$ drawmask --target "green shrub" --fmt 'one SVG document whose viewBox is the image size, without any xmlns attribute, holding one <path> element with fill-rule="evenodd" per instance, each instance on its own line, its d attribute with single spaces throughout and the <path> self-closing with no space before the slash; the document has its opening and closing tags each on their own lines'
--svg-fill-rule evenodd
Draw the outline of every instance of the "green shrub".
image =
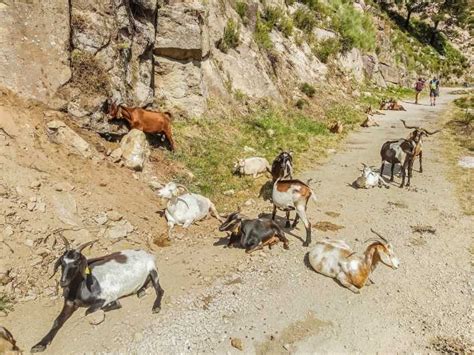
<svg viewBox="0 0 474 355">
<path fill-rule="evenodd" d="M 295 0 L 285 0 L 285 4 L 288 6 L 292 6 L 295 2 Z"/>
<path fill-rule="evenodd" d="M 11 311 L 13 308 L 12 304 L 12 300 L 7 296 L 3 294 L 1 294 L 0 297 L 0 311 L 5 312 Z"/>
<path fill-rule="evenodd" d="M 343 50 L 349 50 L 355 47 L 365 51 L 371 51 L 375 49 L 376 37 L 376 32 L 372 21 L 370 15 L 356 11 L 351 2 L 347 2 L 342 0 L 332 0 L 328 3 L 332 11 L 332 27 L 340 34 L 342 38 L 341 42 Z"/>
<path fill-rule="evenodd" d="M 327 14 L 327 7 L 324 3 L 319 0 L 299 0 L 299 2 L 304 4 L 312 10 L 320 14 Z"/>
<path fill-rule="evenodd" d="M 316 92 L 315 88 L 310 84 L 308 83 L 302 83 L 300 87 L 300 91 L 310 98 L 314 97 L 314 96 Z"/>
<path fill-rule="evenodd" d="M 279 25 L 278 23 L 278 28 L 284 35 L 287 38 L 291 36 L 293 32 L 293 21 L 290 17 L 284 16 L 280 21 Z"/>
<path fill-rule="evenodd" d="M 258 46 L 263 49 L 268 50 L 274 47 L 270 37 L 270 33 L 272 28 L 263 20 L 259 17 L 257 17 L 257 21 L 256 23 L 254 35 L 254 39 Z"/>
<path fill-rule="evenodd" d="M 293 20 L 296 27 L 300 29 L 306 33 L 310 33 L 312 31 L 316 24 L 316 18 L 313 12 L 310 10 L 302 8 L 299 8 L 293 15 Z"/>
<path fill-rule="evenodd" d="M 222 52 L 227 53 L 229 49 L 237 47 L 240 41 L 240 26 L 233 21 L 233 19 L 229 19 L 224 29 L 223 38 L 219 41 L 218 47 Z"/>
<path fill-rule="evenodd" d="M 315 54 L 321 62 L 326 63 L 329 61 L 330 57 L 335 55 L 341 51 L 342 47 L 340 41 L 336 38 L 329 38 L 325 40 L 316 45 L 315 50 L 314 49 Z"/>
<path fill-rule="evenodd" d="M 364 115 L 359 111 L 352 106 L 344 104 L 337 104 L 334 105 L 326 111 L 326 117 L 329 122 L 340 121 L 345 124 L 351 126 L 358 124 L 364 119 Z"/>
<path fill-rule="evenodd" d="M 308 101 L 304 99 L 298 99 L 295 104 L 296 107 L 301 110 L 306 106 L 308 105 Z"/>
<path fill-rule="evenodd" d="M 279 23 L 281 19 L 284 15 L 284 11 L 279 7 L 275 7 L 270 6 L 270 7 L 265 7 L 263 17 L 268 26 L 271 28 L 275 26 Z"/>
<path fill-rule="evenodd" d="M 238 13 L 242 20 L 246 17 L 248 8 L 248 5 L 246 1 L 237 1 L 236 4 L 236 12 Z"/>
</svg>

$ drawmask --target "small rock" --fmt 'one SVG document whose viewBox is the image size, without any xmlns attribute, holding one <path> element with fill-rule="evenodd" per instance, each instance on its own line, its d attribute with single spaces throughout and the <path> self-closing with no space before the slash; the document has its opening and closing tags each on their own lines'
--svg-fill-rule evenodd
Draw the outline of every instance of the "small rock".
<svg viewBox="0 0 474 355">
<path fill-rule="evenodd" d="M 39 255 L 43 257 L 44 257 L 50 253 L 51 251 L 48 249 L 44 247 L 42 247 L 38 248 L 35 252 L 35 254 Z"/>
<path fill-rule="evenodd" d="M 290 351 L 290 344 L 287 343 L 283 345 L 283 348 L 288 351 Z"/>
<path fill-rule="evenodd" d="M 14 233 L 13 229 L 11 225 L 8 225 L 4 228 L 3 235 L 6 239 L 7 238 L 13 235 Z"/>
<path fill-rule="evenodd" d="M 30 266 L 34 266 L 38 265 L 42 263 L 43 259 L 42 257 L 38 257 L 34 259 L 30 262 Z"/>
<path fill-rule="evenodd" d="M 86 316 L 87 320 L 88 320 L 89 324 L 94 325 L 98 325 L 102 323 L 105 319 L 105 313 L 103 310 L 99 310 Z"/>
<path fill-rule="evenodd" d="M 99 225 L 103 225 L 107 223 L 108 219 L 108 218 L 107 214 L 103 213 L 94 217 L 95 222 Z"/>
<path fill-rule="evenodd" d="M 35 189 L 40 187 L 41 186 L 41 182 L 37 180 L 36 180 L 32 182 L 30 186 L 31 188 Z"/>
<path fill-rule="evenodd" d="M 235 193 L 236 192 L 232 189 L 228 190 L 227 190 L 223 192 L 223 195 L 228 196 L 233 196 Z"/>
<path fill-rule="evenodd" d="M 231 338 L 231 345 L 235 348 L 241 351 L 243 351 L 243 347 L 242 340 L 239 338 Z"/>
<path fill-rule="evenodd" d="M 34 245 L 34 241 L 30 239 L 26 239 L 24 242 L 25 245 L 29 247 L 33 247 Z"/>
<path fill-rule="evenodd" d="M 30 202 L 27 204 L 27 208 L 29 211 L 33 211 L 35 209 L 36 205 L 36 203 L 34 202 Z"/>
<path fill-rule="evenodd" d="M 116 163 L 120 161 L 123 153 L 122 149 L 120 147 L 114 150 L 110 153 L 110 157 L 112 161 L 112 162 Z"/>
<path fill-rule="evenodd" d="M 119 221 L 124 217 L 121 214 L 116 211 L 113 210 L 107 213 L 108 220 L 109 219 L 115 222 Z"/>
<path fill-rule="evenodd" d="M 246 206 L 250 206 L 254 204 L 256 202 L 252 199 L 248 199 L 250 200 L 245 201 L 244 205 Z"/>
</svg>

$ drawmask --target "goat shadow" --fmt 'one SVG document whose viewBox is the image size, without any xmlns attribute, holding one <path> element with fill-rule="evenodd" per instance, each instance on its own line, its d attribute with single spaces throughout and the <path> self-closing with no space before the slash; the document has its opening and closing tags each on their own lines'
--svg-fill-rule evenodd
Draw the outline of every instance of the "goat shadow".
<svg viewBox="0 0 474 355">
<path fill-rule="evenodd" d="M 282 217 L 277 215 L 275 217 L 275 221 L 282 229 L 285 233 L 286 234 L 290 235 L 299 240 L 302 242 L 302 243 L 306 241 L 304 240 L 299 236 L 291 232 L 298 227 L 292 228 L 294 227 L 287 228 L 285 227 L 286 221 L 286 217 Z M 258 215 L 258 218 L 271 219 L 272 219 L 272 214 L 263 212 Z M 303 223 L 300 219 L 299 224 Z M 291 215 L 290 218 L 290 222 L 292 222 L 291 219 Z M 295 213 L 294 211 L 291 212 Z"/>
</svg>

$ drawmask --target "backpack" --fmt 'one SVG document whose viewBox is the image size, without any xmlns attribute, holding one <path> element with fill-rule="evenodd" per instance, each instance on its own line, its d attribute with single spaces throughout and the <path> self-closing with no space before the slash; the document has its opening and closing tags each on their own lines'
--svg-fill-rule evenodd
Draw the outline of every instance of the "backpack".
<svg viewBox="0 0 474 355">
<path fill-rule="evenodd" d="M 438 82 L 433 80 L 430 82 L 430 88 L 433 90 L 437 90 Z"/>
<path fill-rule="evenodd" d="M 420 81 L 417 82 L 415 87 L 417 91 L 422 91 L 424 86 L 424 82 Z"/>
</svg>

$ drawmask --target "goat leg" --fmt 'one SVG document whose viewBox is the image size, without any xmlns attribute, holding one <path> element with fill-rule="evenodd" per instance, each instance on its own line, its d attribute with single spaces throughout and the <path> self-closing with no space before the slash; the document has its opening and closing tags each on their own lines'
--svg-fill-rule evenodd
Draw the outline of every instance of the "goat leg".
<svg viewBox="0 0 474 355">
<path fill-rule="evenodd" d="M 230 247 L 236 242 L 240 239 L 240 237 L 239 233 L 232 232 L 230 235 L 229 240 L 227 246 L 228 247 Z"/>
<path fill-rule="evenodd" d="M 420 165 L 419 172 L 422 173 L 423 173 L 422 160 L 422 151 L 420 151 L 419 156 L 419 167 Z"/>
<path fill-rule="evenodd" d="M 158 313 L 161 309 L 161 304 L 162 298 L 164 294 L 164 290 L 162 288 L 159 282 L 159 279 L 158 274 L 156 270 L 152 270 L 149 275 L 150 277 L 157 296 L 154 302 L 152 310 L 153 313 Z"/>
<path fill-rule="evenodd" d="M 275 220 L 276 212 L 276 205 L 273 205 L 272 220 Z"/>
<path fill-rule="evenodd" d="M 85 313 L 86 316 L 97 311 L 103 307 L 104 307 L 104 304 L 105 300 L 101 300 L 99 299 L 88 308 Z"/>
<path fill-rule="evenodd" d="M 380 176 L 383 176 L 385 162 L 383 160 L 381 165 L 380 172 Z"/>
<path fill-rule="evenodd" d="M 288 211 L 290 210 L 286 211 L 286 221 L 285 228 L 290 228 L 291 224 L 290 223 L 290 211 Z"/>
<path fill-rule="evenodd" d="M 102 309 L 104 312 L 108 312 L 113 310 L 120 309 L 122 307 L 119 301 L 118 300 L 110 302 L 106 305 L 103 306 Z"/>
<path fill-rule="evenodd" d="M 359 294 L 360 292 L 360 290 L 348 281 L 346 274 L 343 272 L 339 272 L 336 277 L 337 281 L 339 281 L 341 285 L 347 288 L 354 293 Z"/>
<path fill-rule="evenodd" d="M 393 182 L 394 180 L 394 173 L 395 163 L 391 163 L 391 176 L 390 181 Z"/>
<path fill-rule="evenodd" d="M 150 276 L 148 276 L 144 284 L 137 292 L 137 297 L 140 298 L 144 297 L 146 293 L 146 289 L 147 289 L 151 280 Z"/>
<path fill-rule="evenodd" d="M 69 300 L 65 300 L 63 307 L 60 314 L 55 320 L 51 329 L 45 337 L 31 349 L 31 353 L 41 352 L 45 350 L 46 348 L 51 342 L 59 330 L 70 317 L 78 308 L 74 302 Z"/>
</svg>

